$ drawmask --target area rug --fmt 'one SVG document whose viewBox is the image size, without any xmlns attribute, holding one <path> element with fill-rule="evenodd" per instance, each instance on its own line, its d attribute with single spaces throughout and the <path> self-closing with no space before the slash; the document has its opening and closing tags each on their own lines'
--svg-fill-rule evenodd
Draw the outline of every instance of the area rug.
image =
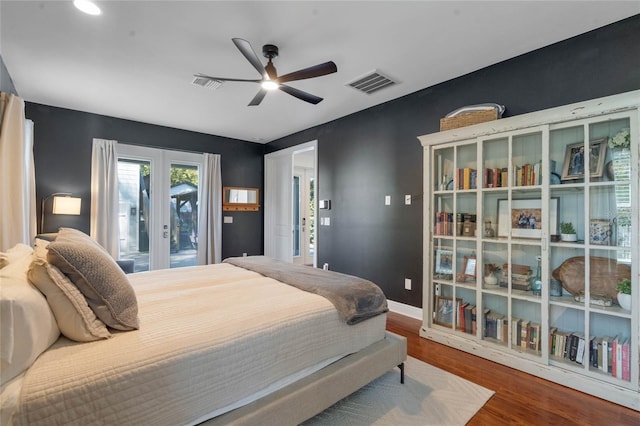
<svg viewBox="0 0 640 426">
<path fill-rule="evenodd" d="M 411 357 L 405 362 L 405 384 L 400 384 L 399 369 L 394 369 L 306 422 L 303 426 L 378 425 L 465 425 L 491 397 L 495 392 Z"/>
</svg>

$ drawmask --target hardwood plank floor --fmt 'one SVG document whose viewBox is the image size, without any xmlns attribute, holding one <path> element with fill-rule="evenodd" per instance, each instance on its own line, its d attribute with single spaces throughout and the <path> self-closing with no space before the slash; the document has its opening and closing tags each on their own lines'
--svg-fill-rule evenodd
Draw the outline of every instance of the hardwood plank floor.
<svg viewBox="0 0 640 426">
<path fill-rule="evenodd" d="M 497 392 L 471 420 L 468 425 L 473 426 L 484 425 L 609 425 L 640 425 L 640 412 L 633 410 L 551 382 L 420 337 L 419 333 L 421 321 L 395 313 L 388 312 L 387 330 L 406 337 L 409 355 Z"/>
</svg>

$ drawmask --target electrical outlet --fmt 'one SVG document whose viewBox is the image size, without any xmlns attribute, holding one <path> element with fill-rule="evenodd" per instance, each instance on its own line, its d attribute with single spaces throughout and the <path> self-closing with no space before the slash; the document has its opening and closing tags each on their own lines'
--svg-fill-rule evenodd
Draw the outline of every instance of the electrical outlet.
<svg viewBox="0 0 640 426">
<path fill-rule="evenodd" d="M 405 289 L 407 290 L 411 290 L 411 279 L 405 278 Z"/>
</svg>

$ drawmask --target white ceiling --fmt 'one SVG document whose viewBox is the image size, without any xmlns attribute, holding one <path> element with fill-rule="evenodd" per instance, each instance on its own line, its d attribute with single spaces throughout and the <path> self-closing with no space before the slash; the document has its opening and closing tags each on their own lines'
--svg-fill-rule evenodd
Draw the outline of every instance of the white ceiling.
<svg viewBox="0 0 640 426">
<path fill-rule="evenodd" d="M 640 13 L 640 1 L 353 1 L 232 1 L 96 1 L 104 13 L 96 18 L 76 11 L 70 1 L 5 1 L 0 2 L 0 52 L 20 96 L 27 101 L 257 142 L 265 143 L 408 94 L 498 62 Z M 259 107 L 246 106 L 258 90 L 257 84 L 227 82 L 215 91 L 192 85 L 193 73 L 251 79 L 260 77 L 230 40 L 234 37 L 246 38 L 261 57 L 262 44 L 276 44 L 281 54 L 274 62 L 280 75 L 330 60 L 337 64 L 338 73 L 288 84 L 324 98 L 318 105 L 307 104 L 281 91 L 269 93 Z M 366 96 L 345 84 L 376 69 L 399 81 L 397 85 Z"/>
</svg>

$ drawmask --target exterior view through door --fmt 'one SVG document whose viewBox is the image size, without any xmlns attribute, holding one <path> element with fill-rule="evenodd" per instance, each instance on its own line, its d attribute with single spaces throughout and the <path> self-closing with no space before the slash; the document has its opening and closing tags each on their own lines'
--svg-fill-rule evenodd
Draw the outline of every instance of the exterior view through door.
<svg viewBox="0 0 640 426">
<path fill-rule="evenodd" d="M 121 145 L 118 154 L 119 219 L 120 256 L 123 259 L 134 259 L 134 272 L 196 265 L 198 245 L 198 192 L 202 157 L 196 154 Z"/>
</svg>

